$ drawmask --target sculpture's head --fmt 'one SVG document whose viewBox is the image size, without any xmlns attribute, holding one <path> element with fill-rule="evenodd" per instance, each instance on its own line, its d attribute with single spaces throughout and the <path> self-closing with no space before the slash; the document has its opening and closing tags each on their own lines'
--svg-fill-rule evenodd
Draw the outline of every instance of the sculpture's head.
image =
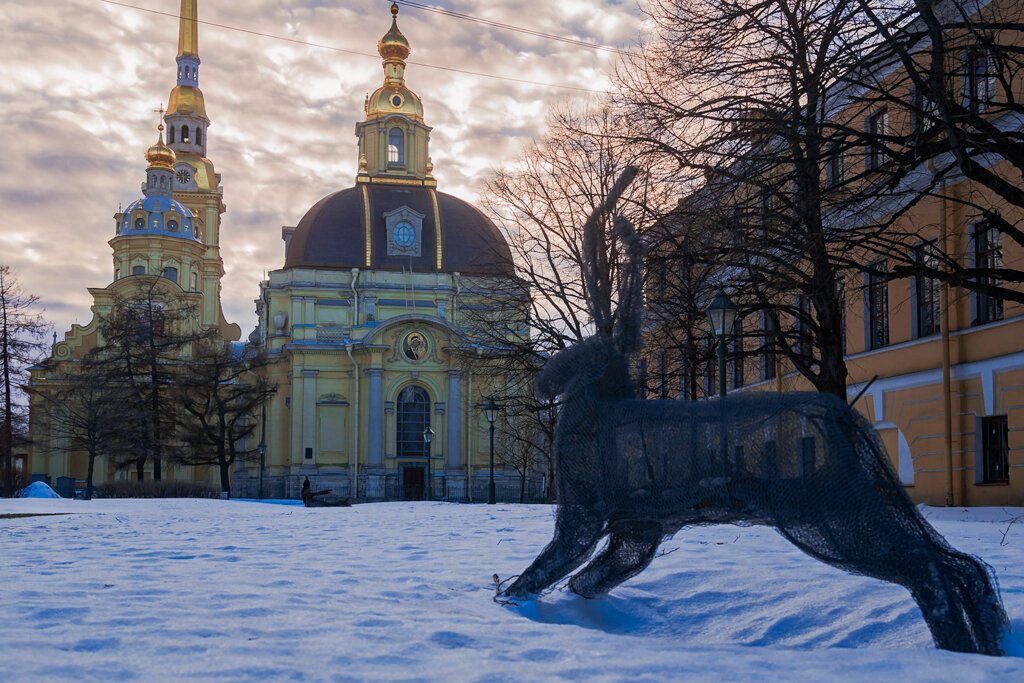
<svg viewBox="0 0 1024 683">
<path fill-rule="evenodd" d="M 571 390 L 588 391 L 595 398 L 625 398 L 634 395 L 629 381 L 625 358 L 610 339 L 595 336 L 577 343 L 557 353 L 549 359 L 535 380 L 535 391 L 538 398 L 545 401 L 551 400 Z"/>
</svg>

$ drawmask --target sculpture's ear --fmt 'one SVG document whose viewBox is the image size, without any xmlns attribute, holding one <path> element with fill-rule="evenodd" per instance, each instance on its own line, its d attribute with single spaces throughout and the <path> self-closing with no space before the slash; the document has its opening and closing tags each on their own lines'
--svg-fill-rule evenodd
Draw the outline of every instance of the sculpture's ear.
<svg viewBox="0 0 1024 683">
<path fill-rule="evenodd" d="M 638 172 L 637 167 L 627 166 L 616 181 L 605 200 L 591 213 L 584 225 L 582 232 L 581 267 L 585 295 L 589 311 L 594 321 L 599 336 L 607 336 L 611 333 L 613 322 L 611 311 L 611 295 L 612 285 L 606 245 L 602 228 L 602 218 L 613 211 L 622 194 L 635 178 Z"/>
<path fill-rule="evenodd" d="M 615 314 L 614 341 L 617 348 L 624 354 L 628 355 L 638 350 L 642 342 L 643 270 L 643 264 L 646 248 L 630 221 L 622 216 L 616 216 L 615 221 L 616 234 L 625 248 L 626 256 L 620 275 L 618 307 Z"/>
</svg>

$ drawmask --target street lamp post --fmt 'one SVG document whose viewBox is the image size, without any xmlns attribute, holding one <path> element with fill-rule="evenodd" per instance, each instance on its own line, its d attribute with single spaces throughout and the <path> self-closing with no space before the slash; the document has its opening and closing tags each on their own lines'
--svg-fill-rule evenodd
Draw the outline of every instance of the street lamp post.
<svg viewBox="0 0 1024 683">
<path fill-rule="evenodd" d="M 489 474 L 488 497 L 488 504 L 496 504 L 494 472 L 494 430 L 495 412 L 497 407 L 492 399 L 485 407 L 485 415 L 489 425 L 490 446 L 489 453 Z"/>
<path fill-rule="evenodd" d="M 265 442 L 261 440 L 261 441 L 258 445 L 259 461 L 258 484 L 258 498 L 263 500 L 263 476 L 265 464 L 265 455 L 267 447 Z"/>
<path fill-rule="evenodd" d="M 731 332 L 736 319 L 737 311 L 736 305 L 726 294 L 721 288 L 707 309 L 707 314 L 713 334 L 718 339 L 717 350 L 719 373 L 719 396 L 725 397 L 727 384 L 726 379 L 726 341 Z"/>
<path fill-rule="evenodd" d="M 431 445 L 434 434 L 434 432 L 429 425 L 423 430 L 423 438 L 425 443 L 427 460 L 426 471 L 426 481 L 424 499 L 428 501 L 432 500 L 432 493 L 431 470 L 430 464 L 431 452 Z"/>
</svg>

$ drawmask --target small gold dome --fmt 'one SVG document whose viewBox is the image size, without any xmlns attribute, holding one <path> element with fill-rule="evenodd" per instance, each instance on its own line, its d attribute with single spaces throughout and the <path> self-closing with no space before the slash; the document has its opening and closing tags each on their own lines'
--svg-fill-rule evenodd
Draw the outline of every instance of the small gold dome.
<svg viewBox="0 0 1024 683">
<path fill-rule="evenodd" d="M 393 3 L 391 7 L 391 11 L 393 18 L 393 22 L 391 28 L 378 42 L 378 51 L 382 58 L 386 60 L 405 60 L 411 52 L 409 44 L 405 37 L 397 27 L 397 15 L 399 11 L 397 4 Z"/>
<path fill-rule="evenodd" d="M 173 170 L 173 166 L 176 160 L 176 156 L 174 151 L 164 144 L 162 132 L 164 128 L 163 123 L 158 126 L 159 135 L 158 142 L 147 149 L 145 156 L 150 168 L 160 168 L 169 170 Z"/>
</svg>

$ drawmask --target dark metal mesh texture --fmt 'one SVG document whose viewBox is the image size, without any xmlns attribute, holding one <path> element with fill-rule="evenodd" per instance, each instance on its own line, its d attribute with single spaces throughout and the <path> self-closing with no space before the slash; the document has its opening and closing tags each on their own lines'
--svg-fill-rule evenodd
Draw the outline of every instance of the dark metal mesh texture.
<svg viewBox="0 0 1024 683">
<path fill-rule="evenodd" d="M 923 519 L 892 472 L 886 453 L 873 427 L 839 398 L 824 394 L 755 392 L 702 402 L 646 401 L 635 398 L 624 355 L 640 349 L 643 246 L 629 221 L 617 216 L 614 229 L 627 254 L 619 279 L 618 306 L 613 319 L 609 276 L 600 219 L 609 213 L 638 172 L 629 166 L 584 226 L 582 274 L 591 316 L 599 334 L 552 356 L 536 380 L 537 392 L 542 399 L 564 396 L 553 445 L 560 498 L 554 539 L 503 595 L 522 598 L 545 590 L 587 561 L 604 535 L 609 537 L 606 547 L 568 581 L 570 590 L 587 598 L 602 595 L 641 571 L 651 562 L 661 541 L 688 525 L 726 523 L 770 525 L 810 556 L 847 571 L 906 586 L 920 607 L 939 649 L 1000 655 L 1003 632 L 1010 627 L 990 568 L 978 559 L 955 550 Z"/>
</svg>

